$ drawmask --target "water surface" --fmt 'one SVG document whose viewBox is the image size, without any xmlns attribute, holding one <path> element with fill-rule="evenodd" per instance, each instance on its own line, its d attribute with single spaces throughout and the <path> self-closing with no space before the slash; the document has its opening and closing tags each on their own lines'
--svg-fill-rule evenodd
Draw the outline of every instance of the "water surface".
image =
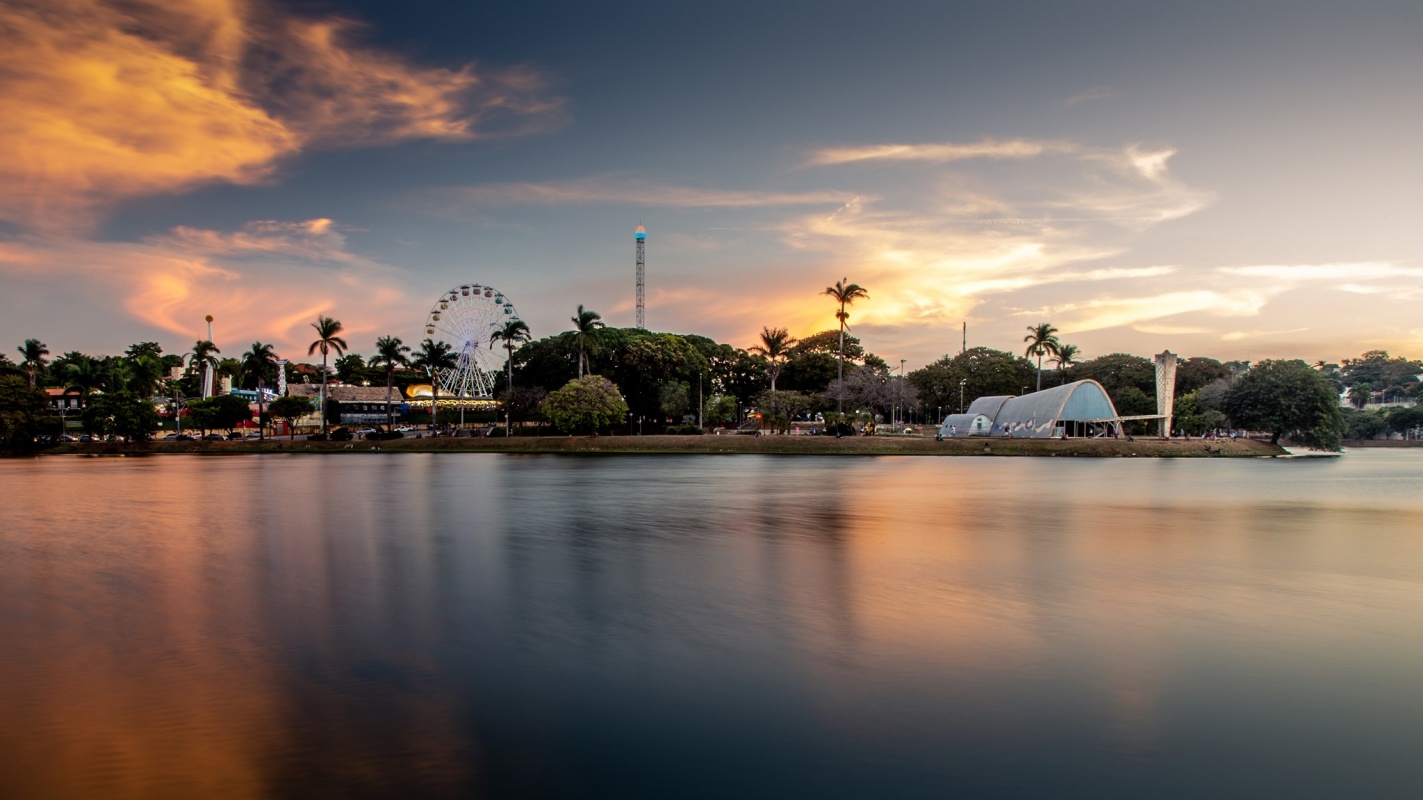
<svg viewBox="0 0 1423 800">
<path fill-rule="evenodd" d="M 1338 459 L 1213 461 L 725 456 L 616 457 L 366 453 L 224 457 L 69 458 L 0 461 L 0 797 L 1044 797 L 1413 797 L 1423 776 L 1416 754 L 1423 743 L 1423 452 L 1363 450 Z"/>
</svg>

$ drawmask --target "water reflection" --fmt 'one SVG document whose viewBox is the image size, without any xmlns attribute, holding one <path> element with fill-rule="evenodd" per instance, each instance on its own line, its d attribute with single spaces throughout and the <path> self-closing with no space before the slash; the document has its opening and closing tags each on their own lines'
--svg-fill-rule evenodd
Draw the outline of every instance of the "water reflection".
<svg viewBox="0 0 1423 800">
<path fill-rule="evenodd" d="M 1423 716 L 1412 673 L 1422 656 L 1423 486 L 1413 453 L 1366 452 L 1327 462 L 1214 462 L 724 457 L 630 458 L 368 454 L 223 458 L 63 459 L 0 462 L 6 495 L 0 553 L 0 796 L 728 796 L 1042 796 L 1069 786 L 1095 796 L 1195 796 L 1222 791 L 1310 796 L 1403 794 Z"/>
</svg>

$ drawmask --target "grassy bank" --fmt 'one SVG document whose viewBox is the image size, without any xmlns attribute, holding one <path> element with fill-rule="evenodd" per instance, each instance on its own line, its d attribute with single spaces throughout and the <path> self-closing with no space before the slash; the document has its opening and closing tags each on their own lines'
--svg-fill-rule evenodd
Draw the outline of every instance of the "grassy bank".
<svg viewBox="0 0 1423 800">
<path fill-rule="evenodd" d="M 1264 442 L 1249 440 L 1222 441 L 1138 439 L 1134 441 L 1103 439 L 1044 440 L 962 439 L 939 442 L 930 437 L 875 437 L 765 436 L 696 436 L 540 437 L 500 438 L 407 438 L 378 443 L 383 452 L 600 453 L 854 455 L 1120 457 L 1254 457 L 1284 455 L 1283 449 Z M 266 452 L 370 452 L 374 443 L 364 441 L 346 442 L 314 442 L 278 440 L 261 441 L 203 442 L 158 442 L 131 445 L 101 444 L 67 444 L 44 452 L 54 454 L 191 453 L 200 454 L 232 454 Z"/>
</svg>

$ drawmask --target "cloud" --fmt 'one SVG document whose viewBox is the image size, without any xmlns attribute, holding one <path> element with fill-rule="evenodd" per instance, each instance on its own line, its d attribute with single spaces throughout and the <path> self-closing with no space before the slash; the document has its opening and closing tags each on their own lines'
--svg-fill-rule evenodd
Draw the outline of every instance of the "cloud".
<svg viewBox="0 0 1423 800">
<path fill-rule="evenodd" d="M 1348 280 L 1354 281 L 1406 277 L 1423 277 L 1423 267 L 1407 267 L 1389 262 L 1348 262 L 1340 263 L 1284 265 L 1256 265 L 1218 268 L 1218 272 L 1226 275 L 1293 282 Z"/>
<path fill-rule="evenodd" d="M 856 199 L 854 194 L 836 191 L 785 192 L 702 188 L 672 185 L 612 176 L 601 176 L 563 181 L 488 184 L 441 189 L 429 193 L 445 208 L 452 202 L 470 206 L 545 206 L 613 203 L 644 206 L 690 208 L 755 208 L 806 205 L 839 205 Z"/>
<path fill-rule="evenodd" d="M 138 242 L 100 242 L 38 237 L 0 243 L 0 276 L 13 283 L 23 280 L 34 288 L 6 299 L 6 303 L 27 302 L 25 295 L 62 294 L 70 309 L 82 309 L 89 319 L 112 314 L 116 308 L 149 330 L 167 332 L 183 340 L 200 335 L 205 313 L 216 317 L 223 342 L 260 340 L 274 342 L 285 355 L 296 357 L 309 341 L 307 324 L 323 313 L 343 319 L 352 337 L 417 331 L 424 303 L 408 297 L 402 287 L 409 279 L 399 270 L 345 251 L 338 224 L 324 218 L 299 222 L 258 221 L 231 232 L 182 228 Z M 124 320 L 108 320 L 110 327 L 124 328 Z M 5 307 L 6 313 L 20 313 L 21 309 Z"/>
<path fill-rule="evenodd" d="M 1169 168 L 1169 161 L 1178 151 L 1170 148 L 1148 150 L 1133 145 L 1117 150 L 1096 149 L 1083 152 L 1083 161 L 1104 168 L 1091 174 L 1085 185 L 1068 190 L 1062 198 L 1047 202 L 1050 208 L 1139 229 L 1191 215 L 1210 205 L 1215 199 L 1215 193 L 1189 186 L 1174 177 Z"/>
<path fill-rule="evenodd" d="M 1219 336 L 1221 340 L 1230 342 L 1256 338 L 1290 334 L 1304 332 L 1311 329 L 1308 327 L 1299 327 L 1282 330 L 1265 330 L 1243 331 L 1235 331 L 1224 333 Z"/>
<path fill-rule="evenodd" d="M 50 230 L 86 225 L 104 205 L 125 197 L 185 190 L 214 181 L 248 185 L 268 179 L 282 159 L 313 147 L 385 144 L 416 138 L 454 141 L 541 129 L 561 120 L 562 100 L 549 94 L 541 75 L 527 69 L 496 70 L 421 66 L 358 41 L 359 26 L 345 19 L 293 17 L 260 0 L 176 0 L 172 2 L 81 0 L 8 0 L 0 28 L 0 158 L 0 218 Z"/>
<path fill-rule="evenodd" d="M 1041 140 L 1017 139 L 1002 140 L 986 139 L 975 143 L 957 144 L 953 143 L 883 144 L 819 149 L 812 152 L 807 159 L 806 166 L 825 166 L 874 161 L 944 163 L 968 159 L 1016 159 L 1036 157 L 1048 153 L 1071 152 L 1075 147 L 1069 143 Z"/>
<path fill-rule="evenodd" d="M 1069 108 L 1082 103 L 1119 96 L 1121 92 L 1106 86 L 1097 86 L 1083 92 L 1069 96 L 1062 101 L 1064 106 Z"/>
<path fill-rule="evenodd" d="M 1270 296 L 1270 292 L 1245 290 L 1228 292 L 1208 290 L 1190 290 L 1135 297 L 1101 298 L 1083 302 L 1059 304 L 1036 309 L 1019 310 L 1016 315 L 1023 317 L 1055 319 L 1064 334 L 1079 333 L 1108 328 L 1131 326 L 1144 322 L 1151 323 L 1161 319 L 1191 312 L 1206 312 L 1221 316 L 1252 316 L 1258 314 Z"/>
<path fill-rule="evenodd" d="M 270 258 L 280 256 L 307 261 L 351 264 L 367 262 L 346 249 L 346 238 L 336 223 L 326 217 L 299 222 L 267 220 L 249 222 L 237 231 L 227 232 L 178 226 L 167 234 L 146 238 L 145 242 L 158 247 L 209 256 Z"/>
</svg>

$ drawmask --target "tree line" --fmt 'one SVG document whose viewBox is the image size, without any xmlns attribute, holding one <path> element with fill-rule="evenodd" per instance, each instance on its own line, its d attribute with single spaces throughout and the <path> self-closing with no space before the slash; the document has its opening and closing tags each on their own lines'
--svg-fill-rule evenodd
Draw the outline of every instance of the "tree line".
<svg viewBox="0 0 1423 800">
<path fill-rule="evenodd" d="M 607 327 L 598 313 L 579 304 L 566 331 L 535 340 L 523 320 L 514 319 L 492 332 L 488 346 L 505 350 L 506 367 L 489 376 L 503 407 L 506 435 L 516 423 L 547 423 L 568 431 L 594 431 L 638 424 L 647 432 L 701 432 L 705 426 L 739 423 L 753 413 L 758 427 L 785 431 L 794 420 L 819 420 L 826 432 L 853 432 L 855 424 L 890 418 L 897 409 L 914 409 L 931 420 L 966 408 L 980 396 L 1017 394 L 1087 378 L 1102 384 L 1123 416 L 1155 413 L 1155 364 L 1142 356 L 1115 352 L 1088 360 L 1048 322 L 1029 326 L 1022 354 L 976 346 L 901 375 L 849 332 L 850 308 L 870 294 L 844 278 L 820 293 L 831 300 L 836 326 L 798 339 L 782 327 L 764 326 L 755 345 L 742 349 L 704 336 Z M 252 415 L 245 405 L 216 398 L 197 400 L 205 372 L 231 378 L 235 387 L 259 390 L 276 386 L 279 359 L 272 345 L 259 342 L 228 358 L 210 341 L 198 340 L 186 354 L 166 354 L 156 342 L 136 342 L 120 356 L 95 357 L 72 351 L 52 359 L 45 343 L 31 338 L 18 347 L 19 361 L 0 354 L 1 435 L 14 442 L 22 431 L 43 428 L 45 397 L 26 392 L 57 386 L 80 396 L 85 429 L 141 441 L 156 429 L 155 396 L 186 404 L 191 427 L 230 428 Z M 1231 425 L 1336 446 L 1339 438 L 1416 429 L 1418 409 L 1340 411 L 1337 400 L 1341 392 L 1360 406 L 1380 397 L 1417 400 L 1423 363 L 1371 350 L 1341 363 L 1290 361 L 1243 362 L 1192 356 L 1179 361 L 1175 388 L 1175 426 L 1193 435 Z M 338 319 L 320 316 L 305 355 L 321 355 L 320 364 L 288 362 L 287 382 L 320 382 L 324 399 L 327 381 L 384 386 L 391 401 L 413 383 L 432 383 L 438 400 L 439 383 L 429 378 L 456 363 L 450 344 L 426 338 L 414 349 L 395 336 L 379 336 L 369 357 L 351 351 Z M 313 410 L 305 398 L 282 398 L 268 411 L 271 418 L 294 420 Z"/>
</svg>

